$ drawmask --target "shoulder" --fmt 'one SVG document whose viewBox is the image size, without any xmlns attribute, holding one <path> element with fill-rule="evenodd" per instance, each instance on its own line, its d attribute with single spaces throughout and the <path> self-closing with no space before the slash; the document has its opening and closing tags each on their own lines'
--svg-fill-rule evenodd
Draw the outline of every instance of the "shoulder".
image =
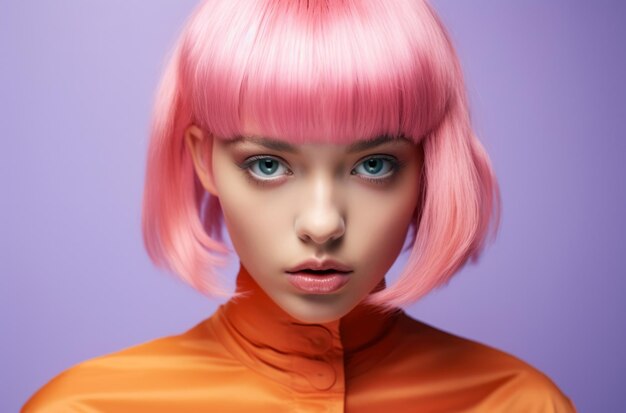
<svg viewBox="0 0 626 413">
<path fill-rule="evenodd" d="M 115 404 L 122 400 L 131 401 L 135 397 L 150 397 L 151 392 L 157 398 L 159 392 L 179 388 L 191 380 L 195 369 L 201 368 L 208 378 L 217 376 L 216 366 L 227 367 L 231 357 L 217 341 L 205 320 L 184 333 L 160 338 L 137 345 L 109 354 L 84 361 L 64 371 L 52 379 L 35 393 L 22 408 L 22 413 L 44 413 L 86 411 L 124 411 L 122 405 Z M 219 363 L 214 362 L 219 359 Z"/>
<path fill-rule="evenodd" d="M 490 346 L 447 332 L 414 319 L 404 313 L 397 326 L 402 336 L 401 345 L 404 355 L 410 363 L 419 363 L 423 369 L 425 364 L 432 377 L 451 385 L 454 391 L 472 393 L 476 398 L 476 411 L 537 412 L 574 412 L 575 408 L 571 401 L 547 375 L 519 358 Z"/>
</svg>

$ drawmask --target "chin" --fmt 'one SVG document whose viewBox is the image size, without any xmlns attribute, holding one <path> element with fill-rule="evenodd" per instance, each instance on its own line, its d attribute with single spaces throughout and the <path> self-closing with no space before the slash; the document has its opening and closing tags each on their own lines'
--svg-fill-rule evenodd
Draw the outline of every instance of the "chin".
<svg viewBox="0 0 626 413">
<path fill-rule="evenodd" d="M 333 322 L 341 318 L 349 312 L 350 308 L 345 308 L 337 305 L 338 303 L 317 302 L 313 303 L 307 302 L 305 303 L 300 303 L 286 307 L 282 307 L 285 312 L 301 322 L 309 324 L 320 324 Z"/>
</svg>

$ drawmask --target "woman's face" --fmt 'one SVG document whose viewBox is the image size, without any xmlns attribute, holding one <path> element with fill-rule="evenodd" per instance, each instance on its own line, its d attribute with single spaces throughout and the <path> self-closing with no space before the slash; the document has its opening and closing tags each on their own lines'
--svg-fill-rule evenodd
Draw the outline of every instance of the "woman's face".
<svg viewBox="0 0 626 413">
<path fill-rule="evenodd" d="M 206 189 L 219 198 L 230 237 L 243 266 L 273 301 L 294 318 L 307 323 L 322 323 L 339 319 L 350 311 L 379 285 L 402 249 L 410 223 L 414 221 L 418 198 L 422 160 L 420 148 L 408 140 L 383 138 L 377 140 L 346 145 L 314 143 L 296 145 L 260 137 L 251 131 L 243 138 L 230 141 L 215 138 L 210 146 L 195 144 L 209 139 L 197 127 L 191 127 L 187 134 L 188 145 L 193 154 L 197 172 Z M 212 146 L 212 158 L 199 167 L 204 152 Z M 317 271 L 325 262 L 333 269 Z M 297 269 L 303 262 L 305 269 Z"/>
</svg>

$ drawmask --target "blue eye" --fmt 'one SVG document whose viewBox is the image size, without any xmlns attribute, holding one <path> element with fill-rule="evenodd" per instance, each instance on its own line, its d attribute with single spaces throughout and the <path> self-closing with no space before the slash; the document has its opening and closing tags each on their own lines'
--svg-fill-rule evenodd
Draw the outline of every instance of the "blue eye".
<svg viewBox="0 0 626 413">
<path fill-rule="evenodd" d="M 363 175 L 367 178 L 384 179 L 393 173 L 397 166 L 397 162 L 394 158 L 377 156 L 368 158 L 358 164 L 354 171 L 356 173 Z"/>
<path fill-rule="evenodd" d="M 263 180 L 268 180 L 287 174 L 288 170 L 282 162 L 275 158 L 265 156 L 251 157 L 246 163 L 245 166 L 255 178 Z"/>
</svg>

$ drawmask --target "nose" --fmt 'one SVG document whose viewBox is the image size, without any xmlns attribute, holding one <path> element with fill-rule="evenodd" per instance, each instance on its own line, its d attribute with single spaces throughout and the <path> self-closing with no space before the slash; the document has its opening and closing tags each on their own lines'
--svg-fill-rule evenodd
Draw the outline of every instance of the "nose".
<svg viewBox="0 0 626 413">
<path fill-rule="evenodd" d="M 316 244 L 321 245 L 334 241 L 342 237 L 345 232 L 345 223 L 344 216 L 338 201 L 334 195 L 335 190 L 328 179 L 318 178 L 308 190 L 306 196 L 302 200 L 302 207 L 295 221 L 295 230 L 298 237 L 305 242 L 312 242 Z"/>
</svg>

